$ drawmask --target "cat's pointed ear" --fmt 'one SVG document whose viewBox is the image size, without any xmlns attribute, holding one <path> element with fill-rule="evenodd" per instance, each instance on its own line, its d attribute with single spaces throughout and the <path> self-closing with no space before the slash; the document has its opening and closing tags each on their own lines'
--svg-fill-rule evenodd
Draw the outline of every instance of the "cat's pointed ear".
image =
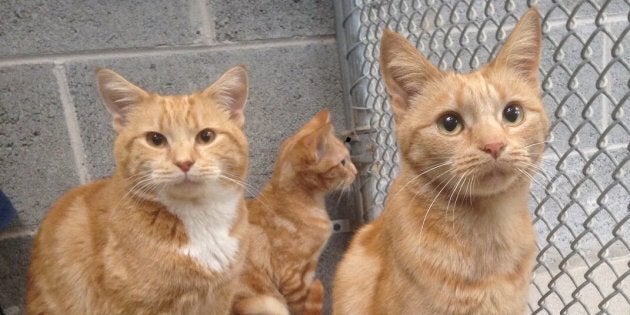
<svg viewBox="0 0 630 315">
<path fill-rule="evenodd" d="M 314 116 L 314 117 L 301 128 L 301 130 L 313 130 L 318 129 L 322 127 L 326 124 L 331 122 L 330 116 L 330 112 L 328 109 L 324 109 L 320 111 Z"/>
<path fill-rule="evenodd" d="M 113 127 L 117 132 L 126 124 L 126 115 L 131 107 L 139 103 L 144 99 L 149 97 L 148 93 L 142 89 L 131 83 L 115 72 L 111 70 L 103 68 L 98 68 L 96 72 L 96 76 L 99 94 L 103 100 L 108 111 L 112 115 Z"/>
<path fill-rule="evenodd" d="M 541 21 L 540 16 L 536 8 L 531 8 L 523 15 L 493 61 L 490 66 L 495 69 L 503 69 L 515 74 L 536 88 L 539 88 L 538 74 L 538 70 L 540 62 L 542 32 L 541 31 Z"/>
<path fill-rule="evenodd" d="M 299 142 L 303 146 L 305 153 L 305 158 L 310 162 L 318 162 L 322 157 L 324 155 L 329 136 L 333 131 L 333 127 L 332 123 L 328 122 L 322 126 L 314 130 L 302 137 Z"/>
<path fill-rule="evenodd" d="M 220 104 L 227 107 L 231 114 L 231 118 L 238 126 L 242 128 L 244 124 L 244 110 L 248 95 L 248 72 L 245 65 L 238 65 L 228 70 L 214 83 L 209 87 L 203 91 L 203 94 L 211 98 Z"/>
<path fill-rule="evenodd" d="M 412 96 L 424 94 L 424 90 L 430 82 L 442 76 L 442 72 L 427 59 L 401 35 L 388 29 L 385 29 L 381 40 L 380 53 L 380 67 L 390 100 L 396 121 L 400 121 L 410 106 L 409 101 Z"/>
</svg>

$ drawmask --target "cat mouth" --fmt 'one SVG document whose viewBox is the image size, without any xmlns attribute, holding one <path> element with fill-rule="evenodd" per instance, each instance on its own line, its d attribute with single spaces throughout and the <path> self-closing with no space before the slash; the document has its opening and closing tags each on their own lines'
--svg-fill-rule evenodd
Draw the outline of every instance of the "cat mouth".
<svg viewBox="0 0 630 315">
<path fill-rule="evenodd" d="M 487 181 L 495 181 L 499 180 L 504 179 L 511 176 L 513 174 L 507 169 L 502 167 L 496 166 L 494 166 L 486 172 L 484 173 L 480 176 L 480 180 Z"/>
<path fill-rule="evenodd" d="M 195 179 L 188 175 L 184 175 L 181 179 L 176 182 L 175 184 L 179 186 L 186 186 L 190 187 L 191 186 L 195 186 L 201 184 L 202 182 L 196 179 Z"/>
</svg>

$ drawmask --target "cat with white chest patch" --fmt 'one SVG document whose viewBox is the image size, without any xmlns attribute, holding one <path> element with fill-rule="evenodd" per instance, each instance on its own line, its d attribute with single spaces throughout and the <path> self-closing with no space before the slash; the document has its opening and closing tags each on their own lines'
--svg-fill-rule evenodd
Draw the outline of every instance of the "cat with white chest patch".
<svg viewBox="0 0 630 315">
<path fill-rule="evenodd" d="M 116 136 L 114 147 L 116 166 L 113 176 L 71 190 L 55 203 L 42 223 L 35 240 L 28 277 L 26 310 L 30 314 L 228 314 L 234 292 L 234 279 L 240 272 L 248 245 L 244 235 L 248 225 L 243 186 L 248 166 L 248 145 L 243 131 L 244 119 L 243 113 L 248 91 L 247 70 L 240 65 L 229 70 L 207 89 L 187 95 L 161 95 L 144 91 L 110 70 L 101 69 L 96 73 L 99 91 L 112 118 Z"/>
</svg>

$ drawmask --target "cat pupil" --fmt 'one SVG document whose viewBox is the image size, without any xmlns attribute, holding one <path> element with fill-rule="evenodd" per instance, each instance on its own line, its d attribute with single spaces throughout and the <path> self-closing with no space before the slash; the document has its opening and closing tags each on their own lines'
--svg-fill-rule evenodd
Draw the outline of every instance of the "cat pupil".
<svg viewBox="0 0 630 315">
<path fill-rule="evenodd" d="M 153 146 L 158 146 L 163 145 L 166 141 L 165 137 L 162 135 L 158 133 L 154 132 L 149 132 L 147 135 L 147 137 L 151 144 L 155 145 Z"/>
<path fill-rule="evenodd" d="M 453 115 L 448 115 L 443 118 L 442 123 L 445 130 L 450 132 L 454 131 L 457 127 L 459 123 L 459 121 L 457 117 Z"/>
<path fill-rule="evenodd" d="M 214 133 L 211 129 L 203 129 L 198 135 L 199 140 L 203 143 L 207 143 L 211 142 L 214 138 L 215 134 Z"/>
<path fill-rule="evenodd" d="M 503 112 L 503 115 L 506 120 L 513 123 L 516 122 L 521 114 L 520 106 L 516 105 L 510 105 L 506 106 Z"/>
</svg>

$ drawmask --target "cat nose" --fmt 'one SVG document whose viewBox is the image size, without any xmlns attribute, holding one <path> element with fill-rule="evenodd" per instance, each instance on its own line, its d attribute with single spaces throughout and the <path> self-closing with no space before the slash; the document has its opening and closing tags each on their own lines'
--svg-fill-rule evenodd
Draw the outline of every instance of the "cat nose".
<svg viewBox="0 0 630 315">
<path fill-rule="evenodd" d="M 485 144 L 483 150 L 483 151 L 493 156 L 494 160 L 495 158 L 496 160 L 503 150 L 505 146 L 505 143 L 501 142 L 495 142 L 497 143 L 493 143 Z"/>
<path fill-rule="evenodd" d="M 194 161 L 191 161 L 190 160 L 186 161 L 174 162 L 174 164 L 180 168 L 183 172 L 188 172 L 194 163 Z"/>
</svg>

